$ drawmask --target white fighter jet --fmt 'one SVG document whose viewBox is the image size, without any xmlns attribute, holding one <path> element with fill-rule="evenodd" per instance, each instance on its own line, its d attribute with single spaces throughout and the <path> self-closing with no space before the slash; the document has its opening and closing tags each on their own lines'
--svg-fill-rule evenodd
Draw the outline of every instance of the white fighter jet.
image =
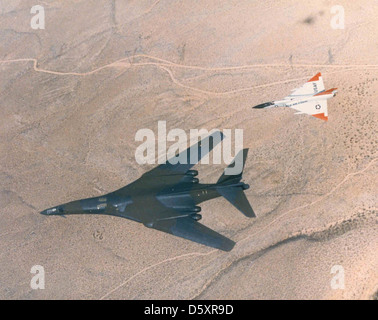
<svg viewBox="0 0 378 320">
<path fill-rule="evenodd" d="M 302 86 L 299 88 L 292 90 L 291 94 L 282 100 L 264 103 L 253 107 L 258 109 L 276 107 L 289 107 L 299 111 L 295 114 L 308 114 L 320 119 L 328 121 L 327 100 L 335 96 L 337 92 L 337 88 L 326 90 L 325 89 L 321 73 L 318 73 Z"/>
</svg>

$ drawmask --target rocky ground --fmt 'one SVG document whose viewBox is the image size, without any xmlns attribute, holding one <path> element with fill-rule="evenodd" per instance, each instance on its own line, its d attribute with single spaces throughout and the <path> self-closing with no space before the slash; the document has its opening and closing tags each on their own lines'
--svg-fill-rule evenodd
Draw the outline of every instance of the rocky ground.
<svg viewBox="0 0 378 320">
<path fill-rule="evenodd" d="M 376 1 L 338 1 L 345 8 L 345 29 L 337 30 L 330 28 L 332 0 L 306 2 L 284 1 L 197 1 L 144 0 L 140 1 L 41 1 L 46 17 L 45 30 L 32 30 L 30 22 L 35 1 L 0 0 L 0 204 L 0 299 L 237 299 L 368 299 L 377 297 L 378 283 L 377 230 L 377 173 L 378 27 L 378 5 Z M 109 216 L 69 216 L 65 219 L 39 215 L 40 210 L 65 202 L 106 193 L 130 183 L 152 167 L 135 162 L 135 132 L 143 127 L 157 131 L 158 120 L 167 121 L 167 129 L 244 129 L 244 146 L 250 149 L 243 180 L 252 186 L 246 193 L 257 215 L 256 219 L 247 219 L 222 198 L 202 204 L 203 223 L 238 242 L 228 254 L 153 230 L 131 221 Z M 250 109 L 257 104 L 282 98 L 318 72 L 322 72 L 326 88 L 339 87 L 339 94 L 328 102 L 329 122 L 281 109 Z M 33 290 L 30 286 L 32 265 L 43 265 L 46 275 L 45 290 Z M 224 166 L 197 165 L 202 182 L 216 182 Z M 331 268 L 336 265 L 345 271 L 345 289 L 333 289 Z"/>
</svg>

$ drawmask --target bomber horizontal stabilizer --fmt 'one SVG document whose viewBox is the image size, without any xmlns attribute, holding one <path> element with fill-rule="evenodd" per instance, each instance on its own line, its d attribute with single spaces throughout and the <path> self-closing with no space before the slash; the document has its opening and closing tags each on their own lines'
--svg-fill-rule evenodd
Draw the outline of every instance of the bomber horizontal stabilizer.
<svg viewBox="0 0 378 320">
<path fill-rule="evenodd" d="M 241 212 L 247 217 L 251 218 L 256 216 L 244 192 L 241 188 L 231 187 L 227 187 L 229 188 L 218 188 L 217 191 Z"/>
</svg>

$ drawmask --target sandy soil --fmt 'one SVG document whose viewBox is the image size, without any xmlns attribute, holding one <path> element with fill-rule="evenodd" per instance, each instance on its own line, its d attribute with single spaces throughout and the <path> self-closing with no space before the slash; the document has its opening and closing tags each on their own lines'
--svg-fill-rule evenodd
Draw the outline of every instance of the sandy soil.
<svg viewBox="0 0 378 320">
<path fill-rule="evenodd" d="M 338 1 L 345 9 L 345 30 L 335 30 L 330 27 L 332 1 L 205 1 L 144 0 L 140 1 L 41 1 L 46 13 L 46 30 L 32 30 L 30 9 L 36 1 L 0 0 L 0 204 L 0 299 L 138 299 L 143 298 L 178 299 L 274 299 L 368 299 L 377 297 L 378 284 L 377 227 L 377 156 L 378 44 L 378 1 Z M 131 221 L 105 216 L 69 216 L 65 218 L 40 216 L 39 211 L 61 203 L 110 192 L 131 182 L 152 167 L 138 165 L 135 160 L 135 132 L 142 127 L 157 130 L 157 120 L 166 120 L 168 128 L 244 129 L 244 146 L 250 149 L 243 180 L 252 186 L 246 193 L 259 218 L 248 220 L 221 198 L 202 204 L 203 223 L 236 241 L 235 248 L 229 254 L 151 230 Z M 295 116 L 293 110 L 257 110 L 250 107 L 263 102 L 281 98 L 320 70 L 328 87 L 339 87 L 339 96 L 329 101 L 329 122 L 305 115 Z M 45 290 L 33 290 L 30 286 L 32 265 L 44 265 L 46 275 Z M 198 165 L 203 182 L 216 182 L 224 166 Z M 331 289 L 331 267 L 341 265 L 345 271 L 345 289 Z"/>
</svg>

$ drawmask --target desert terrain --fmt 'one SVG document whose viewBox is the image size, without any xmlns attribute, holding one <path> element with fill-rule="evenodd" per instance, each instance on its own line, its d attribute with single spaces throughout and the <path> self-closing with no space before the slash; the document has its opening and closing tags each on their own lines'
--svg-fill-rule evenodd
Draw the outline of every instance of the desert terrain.
<svg viewBox="0 0 378 320">
<path fill-rule="evenodd" d="M 333 29 L 331 25 L 333 0 L 301 1 L 193 1 L 150 0 L 42 1 L 0 0 L 0 299 L 376 299 L 378 290 L 378 229 L 377 224 L 378 130 L 378 1 L 337 1 L 345 10 L 345 29 Z M 257 215 L 256 219 L 247 219 L 224 199 L 219 198 L 202 204 L 203 224 L 234 240 L 237 244 L 231 252 L 223 252 L 147 228 L 132 221 L 111 216 L 71 215 L 66 218 L 42 216 L 39 212 L 55 205 L 110 192 L 130 183 L 155 166 L 137 164 L 134 151 L 141 142 L 135 141 L 136 130 L 147 127 L 157 133 L 157 121 L 166 121 L 168 129 L 243 129 L 244 147 L 250 149 L 243 178 L 251 187 L 246 194 Z M 327 122 L 286 109 L 252 110 L 253 105 L 283 98 L 293 89 L 300 86 L 318 72 L 322 73 L 326 88 L 338 87 L 338 96 L 328 101 L 329 118 Z M 226 165 L 198 164 L 200 182 L 216 182 Z M 33 265 L 42 265 L 45 271 L 45 290 L 33 290 L 30 285 Z M 31 8 L 39 3 L 45 9 L 45 29 L 31 29 Z M 333 266 L 342 266 L 345 278 L 345 289 L 331 287 Z"/>
</svg>

